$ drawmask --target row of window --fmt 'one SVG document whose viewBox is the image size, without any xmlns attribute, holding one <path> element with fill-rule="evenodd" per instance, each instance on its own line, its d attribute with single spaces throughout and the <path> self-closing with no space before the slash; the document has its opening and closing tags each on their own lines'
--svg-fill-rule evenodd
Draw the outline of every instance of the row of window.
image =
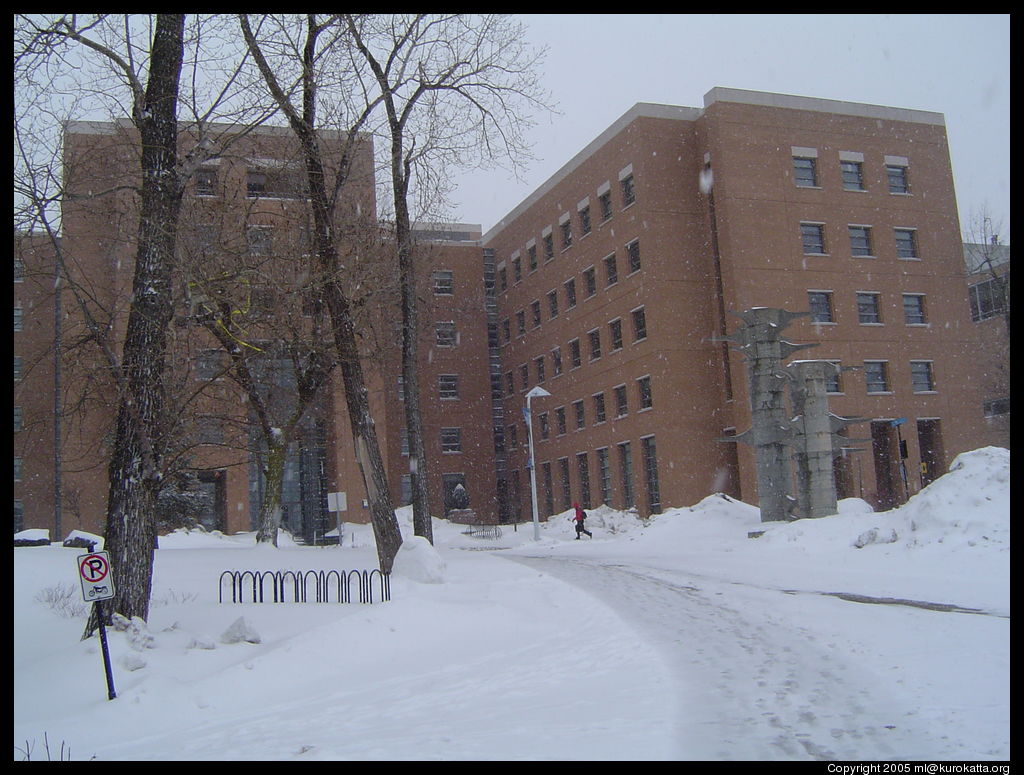
<svg viewBox="0 0 1024 775">
<path fill-rule="evenodd" d="M 564 282 L 560 293 L 558 288 L 549 291 L 546 296 L 549 319 L 557 317 L 563 304 L 565 309 L 573 309 L 578 302 L 576 278 L 572 277 Z M 614 252 L 603 258 L 601 264 L 603 287 L 609 288 L 617 284 L 620 280 L 618 255 Z M 634 239 L 625 245 L 626 277 L 641 270 L 641 259 L 639 239 Z M 598 290 L 598 269 L 596 265 L 591 265 L 582 271 L 583 290 L 585 299 L 595 296 Z M 541 325 L 542 309 L 541 300 L 537 299 L 532 302 L 530 307 L 532 328 L 536 328 Z M 523 335 L 526 330 L 526 310 L 521 310 L 516 313 L 518 335 Z M 506 342 L 510 341 L 511 335 L 510 321 L 507 319 L 502 323 Z M 522 276 L 516 276 L 517 283 Z"/>
<path fill-rule="evenodd" d="M 556 473 L 560 484 L 560 510 L 568 510 L 576 500 L 585 508 L 593 508 L 591 477 L 590 452 L 584 451 L 575 454 L 577 491 L 572 491 L 571 458 L 567 456 L 552 462 L 541 462 L 539 479 L 542 509 L 545 516 L 554 515 L 556 506 L 554 480 Z M 598 502 L 611 506 L 626 509 L 636 506 L 637 490 L 635 478 L 632 441 L 624 441 L 615 444 L 616 466 L 612 460 L 612 447 L 602 447 L 594 451 L 597 464 L 596 478 Z M 646 505 L 649 515 L 661 512 L 661 502 L 655 436 L 640 438 L 642 484 L 645 489 Z M 512 486 L 517 511 L 521 511 L 519 471 L 512 471 Z M 612 490 L 613 466 L 617 469 L 619 480 L 619 503 L 614 503 Z M 524 480 L 529 481 L 529 470 L 524 472 Z"/>
<path fill-rule="evenodd" d="M 547 441 L 554 435 L 563 436 L 569 433 L 571 421 L 573 431 L 584 430 L 587 426 L 588 415 L 587 404 L 589 400 L 590 409 L 591 426 L 601 425 L 608 420 L 608 410 L 605 391 L 600 391 L 585 399 L 578 399 L 569 406 L 556 407 L 553 411 L 539 413 L 537 433 L 540 441 Z M 650 375 L 645 375 L 634 380 L 636 405 L 639 411 L 645 411 L 653 408 L 653 396 Z M 622 384 L 611 388 L 612 410 L 616 419 L 627 416 L 630 410 L 630 401 L 628 385 Z M 515 423 L 507 426 L 505 438 L 510 448 L 514 448 L 519 442 L 519 424 Z M 528 433 L 523 420 L 523 442 L 525 443 Z"/>
<path fill-rule="evenodd" d="M 886 322 L 883 318 L 879 292 L 871 291 L 857 291 L 856 296 L 858 323 L 864 325 L 881 325 Z M 808 295 L 808 302 L 812 323 L 835 324 L 833 297 L 835 293 L 830 290 L 809 290 Z M 925 294 L 911 293 L 902 293 L 903 322 L 907 325 L 927 325 Z"/>
<path fill-rule="evenodd" d="M 557 377 L 563 373 L 565 365 L 561 346 L 556 346 L 547 354 L 538 355 L 532 359 L 536 385 L 545 382 L 548 375 L 547 365 L 550 358 L 552 376 Z M 630 311 L 630 317 L 632 328 L 632 343 L 637 343 L 647 338 L 647 326 L 645 308 L 642 306 Z M 624 348 L 623 318 L 616 318 L 608 322 L 607 327 L 608 342 L 610 346 L 609 352 L 615 352 Z M 602 328 L 596 328 L 587 332 L 585 341 L 588 349 L 588 359 L 591 363 L 601 358 L 603 354 Z M 579 368 L 582 364 L 582 342 L 580 338 L 574 338 L 568 342 L 568 360 L 570 369 Z M 519 365 L 520 391 L 526 391 L 531 387 L 530 364 L 524 363 Z M 515 391 L 514 373 L 510 371 L 505 374 L 505 394 L 510 397 Z"/>
<path fill-rule="evenodd" d="M 308 199 L 307 176 L 301 164 L 272 161 L 264 165 L 247 169 L 246 192 L 247 198 L 259 198 Z M 219 179 L 217 167 L 207 166 L 196 171 L 193 178 L 193 189 L 196 196 L 211 197 L 219 195 Z"/>
<path fill-rule="evenodd" d="M 863 370 L 867 394 L 893 393 L 889 364 L 888 360 L 863 360 Z M 933 368 L 933 362 L 929 360 L 911 360 L 910 365 L 911 385 L 913 393 L 930 393 L 936 391 Z M 826 392 L 833 394 L 841 394 L 845 392 L 841 377 L 842 372 L 838 372 L 826 380 Z M 837 365 L 841 367 L 841 361 L 831 361 Z"/>
<path fill-rule="evenodd" d="M 546 227 L 542 232 L 539 246 L 534 238 L 525 244 L 526 271 L 532 272 L 537 270 L 542 253 L 545 263 L 555 258 L 555 240 L 553 227 Z M 636 198 L 632 164 L 619 172 L 620 208 L 625 209 L 634 203 Z M 560 216 L 558 223 L 559 249 L 564 251 L 571 247 L 574 241 L 574 219 L 568 210 Z M 597 189 L 597 201 L 601 223 L 608 221 L 613 214 L 612 190 L 610 181 L 606 181 Z M 581 236 L 585 236 L 592 231 L 591 201 L 588 195 L 577 204 L 575 221 Z M 524 272 L 522 250 L 515 250 L 510 257 L 513 284 L 520 282 Z M 509 283 L 507 268 L 502 261 L 498 266 L 498 277 L 499 291 L 507 290 Z"/>
<path fill-rule="evenodd" d="M 820 188 L 818 151 L 813 148 L 800 148 L 792 147 L 794 180 L 796 186 L 802 188 Z M 864 156 L 861 152 L 839 151 L 839 171 L 843 189 L 850 191 L 866 191 L 864 168 Z M 905 157 L 884 156 L 885 179 L 889 194 L 910 195 L 909 164 Z"/>
<path fill-rule="evenodd" d="M 826 239 L 825 223 L 804 221 L 799 224 L 803 251 L 804 255 L 829 255 L 831 246 Z M 847 228 L 850 252 L 853 257 L 876 257 L 873 226 L 849 224 Z M 896 255 L 901 259 L 920 259 L 916 229 L 911 228 L 894 228 L 893 232 Z"/>
</svg>

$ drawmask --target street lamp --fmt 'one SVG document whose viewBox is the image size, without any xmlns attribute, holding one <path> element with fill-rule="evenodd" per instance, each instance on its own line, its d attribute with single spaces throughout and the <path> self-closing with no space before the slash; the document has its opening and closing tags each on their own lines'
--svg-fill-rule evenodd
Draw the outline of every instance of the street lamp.
<svg viewBox="0 0 1024 775">
<path fill-rule="evenodd" d="M 540 541 L 535 464 L 531 403 L 531 399 L 550 396 L 552 394 L 537 385 L 526 394 L 526 405 L 523 411 L 528 430 L 529 457 L 528 464 L 530 475 L 532 506 L 532 515 L 534 527 L 534 541 Z"/>
</svg>

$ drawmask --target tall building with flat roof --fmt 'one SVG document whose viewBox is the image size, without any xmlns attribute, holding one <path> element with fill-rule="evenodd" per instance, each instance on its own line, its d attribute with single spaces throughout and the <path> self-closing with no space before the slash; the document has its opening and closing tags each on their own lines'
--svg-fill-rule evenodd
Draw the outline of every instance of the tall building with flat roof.
<svg viewBox="0 0 1024 775">
<path fill-rule="evenodd" d="M 904 500 L 944 471 L 952 456 L 981 442 L 979 384 L 970 362 L 976 335 L 971 328 L 955 197 L 944 125 L 941 114 L 718 88 L 707 93 L 703 110 L 638 103 L 483 237 L 496 258 L 507 425 L 509 488 L 518 513 L 529 507 L 525 428 L 515 411 L 531 388 L 540 384 L 553 395 L 533 402 L 540 512 L 548 516 L 576 502 L 636 508 L 642 515 L 691 504 L 716 491 L 757 503 L 754 457 L 750 448 L 718 440 L 749 429 L 751 416 L 745 362 L 717 339 L 733 331 L 740 320 L 730 314 L 758 306 L 810 312 L 785 331 L 786 339 L 818 345 L 801 356 L 836 362 L 844 369 L 828 388 L 831 412 L 866 420 L 846 432 L 869 441 L 850 444 L 835 466 L 840 497 L 859 496 L 882 508 Z"/>
</svg>

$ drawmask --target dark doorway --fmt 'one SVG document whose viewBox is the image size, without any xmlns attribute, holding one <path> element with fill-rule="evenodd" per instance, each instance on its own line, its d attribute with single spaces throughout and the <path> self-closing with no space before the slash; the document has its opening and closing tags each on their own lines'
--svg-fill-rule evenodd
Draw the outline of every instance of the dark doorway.
<svg viewBox="0 0 1024 775">
<path fill-rule="evenodd" d="M 465 508 L 465 504 L 460 506 L 459 498 L 455 496 L 455 490 L 460 484 L 465 492 L 465 475 L 461 473 L 442 474 L 444 508 L 446 518 L 449 511 L 455 508 Z"/>
<path fill-rule="evenodd" d="M 875 508 L 879 510 L 890 510 L 899 504 L 899 496 L 897 488 L 896 468 L 898 451 L 896 447 L 894 430 L 890 421 L 872 421 L 871 426 L 872 448 L 874 462 L 876 486 Z"/>
<path fill-rule="evenodd" d="M 224 532 L 226 524 L 225 471 L 203 471 L 198 473 L 199 488 L 203 495 L 204 507 L 198 518 L 200 525 L 208 531 L 218 530 Z"/>
<path fill-rule="evenodd" d="M 922 487 L 926 486 L 945 472 L 945 456 L 941 430 L 941 421 L 937 419 L 920 419 L 917 421 L 918 437 L 921 463 L 920 472 Z"/>
</svg>

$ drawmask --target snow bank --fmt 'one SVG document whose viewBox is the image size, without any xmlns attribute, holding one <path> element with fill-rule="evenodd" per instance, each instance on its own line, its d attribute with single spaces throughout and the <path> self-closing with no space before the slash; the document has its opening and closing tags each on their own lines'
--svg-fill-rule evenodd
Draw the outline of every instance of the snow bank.
<svg viewBox="0 0 1024 775">
<path fill-rule="evenodd" d="M 444 582 L 446 565 L 436 550 L 426 538 L 421 536 L 411 536 L 404 539 L 398 553 L 395 558 L 391 574 L 424 584 L 439 584 Z"/>
</svg>

